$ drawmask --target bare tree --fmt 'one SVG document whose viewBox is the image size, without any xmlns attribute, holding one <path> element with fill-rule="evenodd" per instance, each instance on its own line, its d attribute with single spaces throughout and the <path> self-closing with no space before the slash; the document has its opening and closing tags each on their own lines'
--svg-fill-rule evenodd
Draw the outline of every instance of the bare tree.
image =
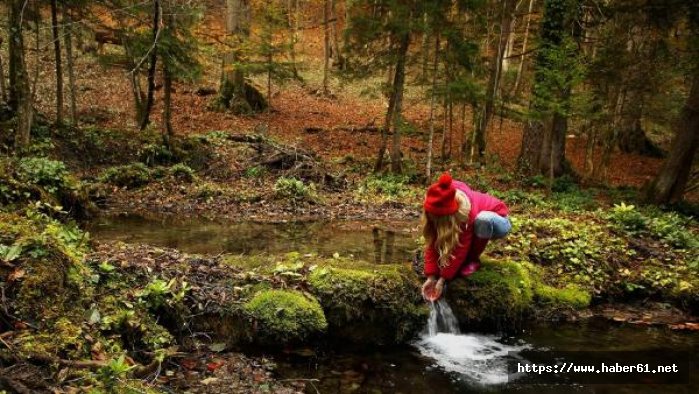
<svg viewBox="0 0 699 394">
<path fill-rule="evenodd" d="M 77 118 L 76 87 L 74 67 L 73 42 L 73 31 L 72 27 L 73 21 L 71 15 L 71 11 L 66 5 L 63 9 L 64 38 L 66 54 L 66 62 L 68 74 L 70 98 L 70 103 L 71 125 L 77 125 Z"/>
<path fill-rule="evenodd" d="M 502 5 L 500 27 L 500 33 L 497 48 L 493 55 L 490 67 L 490 73 L 488 85 L 488 89 L 486 93 L 486 100 L 482 115 L 476 129 L 475 137 L 477 157 L 479 161 L 483 160 L 485 154 L 486 136 L 487 127 L 493 115 L 494 109 L 495 99 L 501 75 L 503 59 L 513 16 L 513 10 L 515 6 L 515 0 L 502 0 Z"/>
<path fill-rule="evenodd" d="M 427 148 L 426 180 L 426 183 L 429 184 L 431 179 L 433 149 L 434 125 L 434 116 L 436 100 L 437 76 L 439 58 L 440 38 L 439 34 L 436 34 L 434 60 L 432 72 L 432 89 L 430 101 L 429 130 L 429 134 Z"/>
<path fill-rule="evenodd" d="M 140 124 L 140 130 L 144 130 L 150 122 L 150 113 L 151 113 L 154 101 L 155 83 L 155 76 L 157 67 L 158 51 L 158 40 L 160 33 L 160 28 L 162 15 L 162 8 L 159 0 L 153 0 L 153 21 L 152 32 L 153 42 L 151 48 L 149 49 L 150 53 L 149 67 L 148 71 L 147 80 L 148 86 L 147 95 L 142 118 Z"/>
<path fill-rule="evenodd" d="M 57 12 L 58 12 L 57 0 L 51 0 L 51 19 L 55 61 L 56 85 L 56 124 L 63 124 L 63 75 L 62 66 L 61 45 L 61 41 L 59 31 Z"/>
<path fill-rule="evenodd" d="M 15 112 L 17 120 L 17 126 L 15 138 L 15 145 L 22 148 L 30 143 L 30 134 L 33 118 L 33 108 L 30 84 L 25 61 L 24 52 L 23 27 L 22 25 L 25 2 L 24 0 L 9 0 L 7 4 L 9 8 L 9 21 L 8 25 L 9 31 L 8 38 L 9 36 L 9 104 L 11 109 Z"/>
<path fill-rule="evenodd" d="M 529 0 L 529 7 L 527 15 L 521 52 L 519 57 L 520 59 L 518 67 L 517 74 L 513 90 L 515 97 L 519 94 L 520 87 L 521 85 L 522 75 L 524 71 L 525 59 L 525 54 L 527 50 L 531 20 L 531 16 L 534 8 L 535 0 Z"/>
<path fill-rule="evenodd" d="M 330 4 L 331 0 L 324 0 L 323 9 L 323 21 L 324 43 L 324 55 L 323 78 L 323 95 L 329 95 L 328 83 L 329 75 L 329 63 L 331 54 L 329 25 Z"/>
</svg>

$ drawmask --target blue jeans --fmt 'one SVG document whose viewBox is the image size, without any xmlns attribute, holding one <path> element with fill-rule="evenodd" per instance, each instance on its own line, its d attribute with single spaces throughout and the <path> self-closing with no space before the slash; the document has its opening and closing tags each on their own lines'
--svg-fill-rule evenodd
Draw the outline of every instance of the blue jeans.
<svg viewBox="0 0 699 394">
<path fill-rule="evenodd" d="M 485 239 L 499 239 L 505 237 L 510 231 L 512 226 L 508 217 L 501 216 L 494 212 L 488 211 L 481 211 L 476 217 L 474 223 L 474 233 L 478 238 Z"/>
</svg>

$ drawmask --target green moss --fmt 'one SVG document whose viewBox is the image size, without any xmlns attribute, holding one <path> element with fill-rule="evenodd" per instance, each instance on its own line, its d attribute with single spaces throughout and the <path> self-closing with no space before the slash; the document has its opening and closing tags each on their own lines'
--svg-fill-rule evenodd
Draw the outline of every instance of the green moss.
<svg viewBox="0 0 699 394">
<path fill-rule="evenodd" d="M 424 326 L 427 310 L 419 295 L 419 282 L 416 276 L 408 266 L 398 265 L 372 265 L 361 262 L 354 262 L 354 268 L 340 268 L 332 265 L 349 266 L 349 262 L 337 258 L 322 264 L 312 271 L 308 279 L 311 291 L 318 296 L 331 326 L 331 330 L 335 336 L 348 339 L 354 342 L 372 343 L 400 343 L 408 340 Z"/>
<path fill-rule="evenodd" d="M 589 306 L 591 299 L 591 294 L 575 284 L 569 284 L 562 288 L 557 288 L 541 283 L 537 283 L 534 287 L 534 292 L 537 303 L 545 307 L 552 307 L 558 309 L 562 308 L 583 309 Z"/>
<path fill-rule="evenodd" d="M 481 269 L 465 279 L 456 279 L 449 284 L 446 294 L 451 305 L 460 320 L 467 323 L 494 323 L 498 324 L 519 321 L 524 314 L 531 311 L 533 298 L 532 281 L 528 269 L 523 265 L 512 261 L 496 262 L 488 260 L 483 260 Z"/>
<path fill-rule="evenodd" d="M 317 300 L 297 291 L 277 290 L 267 290 L 258 293 L 244 305 L 244 309 L 252 318 L 263 341 L 284 342 L 292 342 L 304 340 L 313 335 L 323 332 L 327 329 L 327 322 L 323 310 Z"/>
</svg>

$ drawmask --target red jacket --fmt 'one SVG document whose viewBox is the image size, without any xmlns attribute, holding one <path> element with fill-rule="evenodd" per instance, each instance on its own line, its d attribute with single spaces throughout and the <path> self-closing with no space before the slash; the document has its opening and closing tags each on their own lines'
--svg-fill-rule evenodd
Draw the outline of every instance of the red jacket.
<svg viewBox="0 0 699 394">
<path fill-rule="evenodd" d="M 507 207 L 503 202 L 496 198 L 487 194 L 475 191 L 464 183 L 459 181 L 453 181 L 455 188 L 465 193 L 471 204 L 471 209 L 468 217 L 466 229 L 462 223 L 462 232 L 459 239 L 459 243 L 452 252 L 452 256 L 448 265 L 444 268 L 440 269 L 438 261 L 439 255 L 433 243 L 428 246 L 425 250 L 425 259 L 424 272 L 426 276 L 438 276 L 448 280 L 453 279 L 459 271 L 464 262 L 470 263 L 478 261 L 480 255 L 484 250 L 488 240 L 475 237 L 473 233 L 474 221 L 477 215 L 483 211 L 491 211 L 503 216 L 507 216 L 509 212 Z"/>
</svg>

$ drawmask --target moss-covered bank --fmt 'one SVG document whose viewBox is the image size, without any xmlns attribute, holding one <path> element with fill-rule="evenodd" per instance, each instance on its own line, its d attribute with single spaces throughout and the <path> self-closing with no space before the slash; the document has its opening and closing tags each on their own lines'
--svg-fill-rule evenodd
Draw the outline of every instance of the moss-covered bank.
<svg viewBox="0 0 699 394">
<path fill-rule="evenodd" d="M 560 288 L 545 284 L 539 270 L 531 264 L 505 260 L 499 261 L 484 259 L 481 268 L 469 277 L 452 281 L 447 287 L 447 298 L 462 324 L 472 327 L 479 327 L 503 329 L 515 327 L 526 318 L 534 317 L 551 318 L 568 311 L 586 308 L 591 302 L 591 293 L 572 283 Z"/>
</svg>

